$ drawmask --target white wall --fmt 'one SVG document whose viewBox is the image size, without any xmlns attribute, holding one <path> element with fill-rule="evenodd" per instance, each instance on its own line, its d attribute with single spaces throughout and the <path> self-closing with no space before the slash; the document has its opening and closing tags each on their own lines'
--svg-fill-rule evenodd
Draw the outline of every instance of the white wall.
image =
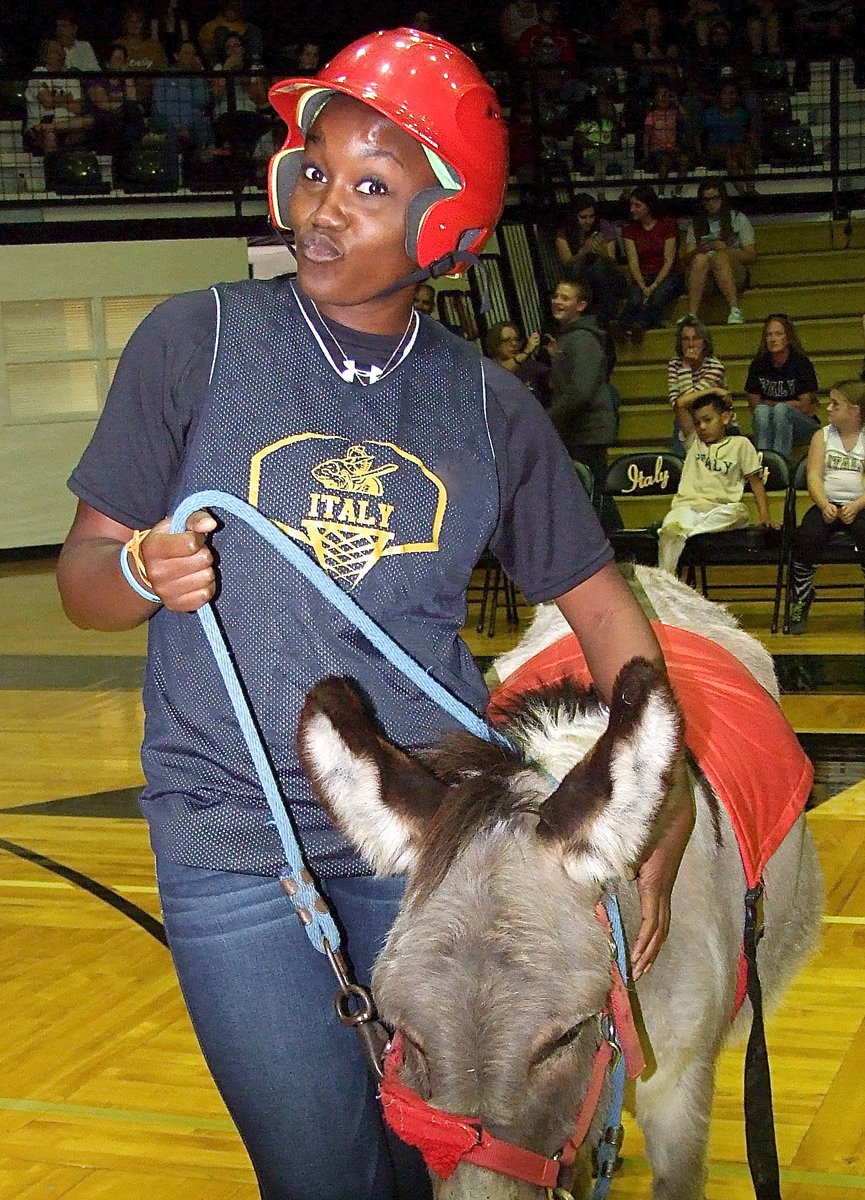
<svg viewBox="0 0 865 1200">
<path fill-rule="evenodd" d="M 65 482 L 92 434 L 119 356 L 133 329 L 159 301 L 177 292 L 206 287 L 218 281 L 245 278 L 249 272 L 246 239 L 227 238 L 21 246 L 0 246 L 0 483 L 4 495 L 0 511 L 0 549 L 62 542 L 76 506 Z"/>
</svg>

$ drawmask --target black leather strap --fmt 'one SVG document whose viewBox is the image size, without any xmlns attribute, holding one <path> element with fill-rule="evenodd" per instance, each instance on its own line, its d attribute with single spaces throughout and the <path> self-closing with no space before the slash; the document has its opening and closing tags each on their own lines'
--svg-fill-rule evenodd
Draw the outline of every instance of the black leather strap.
<svg viewBox="0 0 865 1200">
<path fill-rule="evenodd" d="M 747 965 L 747 993 L 752 1009 L 752 1023 L 746 1050 L 744 1073 L 744 1106 L 747 1159 L 757 1200 L 781 1200 L 779 1168 L 774 1123 L 771 1083 L 762 1006 L 762 992 L 757 965 L 757 947 L 763 933 L 761 914 L 762 883 L 746 891 L 745 904 L 744 949 Z"/>
</svg>

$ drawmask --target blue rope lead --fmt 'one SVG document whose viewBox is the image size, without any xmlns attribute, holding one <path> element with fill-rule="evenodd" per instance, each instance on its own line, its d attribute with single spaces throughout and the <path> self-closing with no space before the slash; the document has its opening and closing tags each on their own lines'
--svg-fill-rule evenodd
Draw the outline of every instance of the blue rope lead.
<svg viewBox="0 0 865 1200">
<path fill-rule="evenodd" d="M 606 1200 L 610 1187 L 623 1136 L 621 1123 L 626 1079 L 626 1063 L 621 1048 L 615 1040 L 615 1029 L 611 1022 L 610 1039 L 613 1043 L 615 1062 L 611 1070 L 611 1094 L 604 1129 L 597 1150 L 597 1175 L 590 1200 Z M 616 951 L 616 962 L 623 979 L 627 985 L 628 975 L 627 954 L 620 909 L 617 896 L 613 894 L 605 898 L 604 903 Z"/>
<path fill-rule="evenodd" d="M 489 740 L 503 740 L 486 722 L 430 676 L 343 591 L 302 549 L 252 506 L 230 494 L 212 489 L 191 494 L 178 505 L 170 524 L 171 533 L 184 531 L 187 518 L 198 509 L 222 508 L 245 522 L 303 574 L 309 582 L 414 684 L 445 711 L 476 736 Z M 289 866 L 281 874 L 282 886 L 291 900 L 313 946 L 323 953 L 340 947 L 340 935 L 305 866 L 301 850 L 240 681 L 210 603 L 198 609 L 198 615 L 226 687 L 236 717 L 257 772 Z"/>
</svg>

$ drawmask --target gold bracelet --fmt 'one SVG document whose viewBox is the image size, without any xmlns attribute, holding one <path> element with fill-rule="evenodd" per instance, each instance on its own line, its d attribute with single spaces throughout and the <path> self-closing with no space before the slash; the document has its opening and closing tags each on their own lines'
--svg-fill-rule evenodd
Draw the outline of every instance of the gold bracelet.
<svg viewBox="0 0 865 1200">
<path fill-rule="evenodd" d="M 141 554 L 140 546 L 151 531 L 151 528 L 134 531 L 132 536 L 123 548 L 132 558 L 141 581 L 152 590 L 153 586 L 148 576 Z"/>
</svg>

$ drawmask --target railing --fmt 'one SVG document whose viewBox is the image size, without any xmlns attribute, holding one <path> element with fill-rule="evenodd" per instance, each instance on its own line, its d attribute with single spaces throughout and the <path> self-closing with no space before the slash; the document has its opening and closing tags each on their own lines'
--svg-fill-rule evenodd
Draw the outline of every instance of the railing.
<svg viewBox="0 0 865 1200">
<path fill-rule="evenodd" d="M 261 210 L 267 161 L 284 137 L 284 128 L 267 103 L 267 79 L 257 73 L 98 73 L 32 74 L 29 79 L 0 78 L 0 223 L 11 209 L 35 210 L 44 206 L 123 204 L 131 199 L 184 201 L 206 197 L 224 199 L 226 215 L 241 216 L 252 199 Z"/>
<path fill-rule="evenodd" d="M 229 218 L 262 213 L 267 162 L 285 131 L 266 102 L 267 79 L 256 73 L 133 73 L 111 76 L 105 73 L 0 78 L 0 222 L 40 220 L 38 209 L 96 205 L 121 207 L 129 202 L 217 200 Z M 752 173 L 731 176 L 735 185 L 756 186 L 764 199 L 753 202 L 780 213 L 807 203 L 839 217 L 865 188 L 865 97 L 853 59 L 837 58 L 806 64 L 793 58 L 751 63 L 751 81 L 743 95 L 753 123 L 756 165 Z M 632 111 L 634 64 L 581 67 L 579 76 L 563 68 L 543 68 L 526 76 L 493 68 L 488 75 L 504 96 L 508 120 L 514 124 L 521 104 L 529 109 L 528 141 L 538 149 L 532 164 L 519 164 L 509 187 L 508 203 L 529 216 L 565 206 L 577 190 L 617 198 L 636 182 L 664 183 L 642 155 L 642 127 Z M 607 94 L 627 123 L 617 152 L 574 151 L 574 129 L 599 92 Z M 50 81 L 79 95 L 84 128 L 70 132 L 61 110 L 46 122 L 34 120 L 34 92 Z M 689 166 L 682 177 L 672 171 L 665 183 L 674 203 L 678 192 L 690 197 L 701 176 L 719 173 L 695 148 L 689 148 Z M 116 97 L 130 83 L 135 95 L 113 113 L 100 112 L 90 96 L 95 85 L 109 81 Z M 181 131 L 185 117 L 194 123 L 185 135 Z"/>
<path fill-rule="evenodd" d="M 801 208 L 803 199 L 837 217 L 861 194 L 865 181 L 865 91 L 859 86 L 861 65 L 844 57 L 811 62 L 794 58 L 757 60 L 750 64 L 749 82 L 739 85 L 740 101 L 747 112 L 755 162 L 752 170 L 729 171 L 710 159 L 695 134 L 707 100 L 689 86 L 686 71 L 673 85 L 686 109 L 684 150 L 689 164 L 681 174 L 673 167 L 664 180 L 642 154 L 642 114 L 633 99 L 635 64 L 588 67 L 578 79 L 565 68 L 554 68 L 516 81 L 515 96 L 531 113 L 531 135 L 538 149 L 537 158 L 521 170 L 517 186 L 511 189 L 510 203 L 524 203 L 529 210 L 562 207 L 576 191 L 589 191 L 606 198 L 615 197 L 637 182 L 665 187 L 673 202 L 679 193 L 693 195 L 695 185 L 706 175 L 722 175 L 731 180 L 734 190 L 756 187 L 771 212 Z M 582 116 L 591 111 L 598 93 L 611 97 L 625 132 L 614 148 L 603 150 L 575 148 L 574 131 Z M 644 64 L 667 69 L 676 74 L 673 64 Z"/>
</svg>

